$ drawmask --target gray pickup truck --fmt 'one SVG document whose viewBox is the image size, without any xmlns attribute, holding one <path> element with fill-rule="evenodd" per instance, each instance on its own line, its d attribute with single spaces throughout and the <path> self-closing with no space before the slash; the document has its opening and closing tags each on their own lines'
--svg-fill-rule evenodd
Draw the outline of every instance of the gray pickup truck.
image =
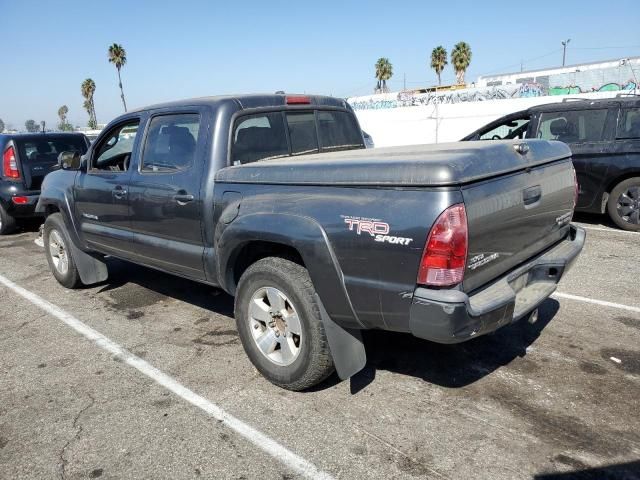
<svg viewBox="0 0 640 480">
<path fill-rule="evenodd" d="M 106 256 L 112 256 L 218 287 L 234 296 L 237 328 L 247 354 L 259 371 L 274 384 L 296 391 L 312 387 L 336 370 L 343 380 L 360 370 L 367 362 L 361 335 L 363 329 L 393 330 L 441 343 L 462 342 L 493 331 L 521 318 L 532 318 L 582 249 L 586 233 L 570 223 L 578 192 L 568 147 L 562 143 L 541 140 L 480 142 L 367 150 L 354 113 L 344 101 L 321 96 L 251 95 L 190 100 L 150 107 L 123 115 L 109 124 L 83 157 L 61 154 L 62 168 L 46 176 L 36 210 L 47 215 L 44 231 L 45 252 L 54 277 L 68 288 L 107 280 Z"/>
</svg>

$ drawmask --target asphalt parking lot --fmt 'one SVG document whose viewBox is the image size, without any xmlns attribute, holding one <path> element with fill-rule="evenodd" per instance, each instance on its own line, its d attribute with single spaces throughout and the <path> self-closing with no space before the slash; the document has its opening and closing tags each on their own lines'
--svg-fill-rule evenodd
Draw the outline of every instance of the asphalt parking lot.
<svg viewBox="0 0 640 480">
<path fill-rule="evenodd" d="M 484 478 L 491 479 L 640 478 L 640 235 L 612 229 L 597 217 L 577 217 L 589 230 L 584 252 L 558 289 L 559 294 L 544 304 L 537 324 L 520 323 L 462 345 L 444 346 L 421 341 L 407 335 L 371 332 L 365 338 L 369 362 L 364 371 L 346 383 L 332 378 L 309 393 L 292 393 L 273 386 L 255 372 L 240 345 L 232 315 L 232 298 L 210 288 L 115 260 L 110 262 L 110 281 L 85 290 L 67 291 L 52 278 L 42 250 L 33 243 L 34 230 L 0 238 L 0 276 L 26 290 L 31 300 L 0 282 L 0 478 L 142 478 L 289 479 L 302 477 L 358 479 L 383 478 Z M 71 327 L 76 320 L 107 337 L 91 341 Z M 60 310 L 43 309 L 42 298 Z M 121 346 L 136 357 L 119 354 L 116 347 Z M 239 423 L 225 420 L 229 414 Z"/>
</svg>

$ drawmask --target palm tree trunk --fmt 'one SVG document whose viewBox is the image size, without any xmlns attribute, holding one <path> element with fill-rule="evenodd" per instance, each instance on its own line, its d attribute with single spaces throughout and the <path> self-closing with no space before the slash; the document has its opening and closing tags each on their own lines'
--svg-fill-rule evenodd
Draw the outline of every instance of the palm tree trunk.
<svg viewBox="0 0 640 480">
<path fill-rule="evenodd" d="M 438 84 L 440 87 L 441 83 L 441 76 L 440 72 L 437 73 L 438 79 Z"/>
<path fill-rule="evenodd" d="M 121 97 L 124 108 L 124 111 L 127 112 L 127 109 L 121 80 L 120 70 L 119 68 L 117 69 L 119 82 L 119 87 L 121 91 Z"/>
</svg>

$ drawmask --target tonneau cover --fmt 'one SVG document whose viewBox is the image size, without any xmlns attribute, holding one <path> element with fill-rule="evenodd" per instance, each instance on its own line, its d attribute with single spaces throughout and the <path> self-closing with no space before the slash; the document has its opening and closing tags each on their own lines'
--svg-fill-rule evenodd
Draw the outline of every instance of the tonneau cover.
<svg viewBox="0 0 640 480">
<path fill-rule="evenodd" d="M 533 139 L 511 141 L 482 141 L 353 150 L 296 156 L 262 161 L 221 169 L 216 176 L 216 182 L 239 183 L 317 185 L 410 186 L 450 186 L 464 184 L 532 167 L 571 156 L 568 146 L 561 142 Z M 518 153 L 516 149 L 519 144 L 526 144 L 525 148 L 519 150 L 527 153 Z"/>
</svg>

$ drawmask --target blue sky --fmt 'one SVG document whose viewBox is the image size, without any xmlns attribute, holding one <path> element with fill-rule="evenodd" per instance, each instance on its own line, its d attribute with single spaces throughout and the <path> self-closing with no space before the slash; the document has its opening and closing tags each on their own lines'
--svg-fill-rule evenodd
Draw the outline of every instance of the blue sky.
<svg viewBox="0 0 640 480">
<path fill-rule="evenodd" d="M 519 70 L 523 60 L 525 70 L 561 64 L 563 39 L 570 38 L 567 64 L 640 55 L 640 9 L 635 1 L 622 0 L 612 3 L 589 1 L 486 2 L 464 1 L 430 3 L 425 1 L 381 2 L 318 1 L 310 2 L 260 1 L 226 2 L 185 0 L 178 1 L 22 1 L 0 0 L 2 23 L 1 50 L 5 59 L 0 76 L 0 119 L 20 129 L 28 118 L 54 125 L 58 106 L 67 104 L 71 123 L 85 126 L 88 117 L 82 107 L 80 84 L 87 76 L 93 78 L 97 86 L 95 100 L 98 122 L 107 122 L 122 112 L 115 68 L 107 62 L 107 47 L 116 41 L 126 47 L 128 62 L 122 72 L 127 105 L 132 108 L 167 100 L 228 93 L 288 91 L 348 96 L 371 93 L 374 86 L 373 66 L 378 57 L 387 56 L 395 69 L 390 88 L 402 88 L 404 74 L 409 87 L 436 83 L 436 75 L 427 65 L 431 49 L 440 44 L 449 50 L 461 39 L 471 44 L 473 56 L 466 80 L 473 81 L 478 75 Z M 443 82 L 453 82 L 454 72 L 449 65 L 443 74 Z"/>
</svg>

